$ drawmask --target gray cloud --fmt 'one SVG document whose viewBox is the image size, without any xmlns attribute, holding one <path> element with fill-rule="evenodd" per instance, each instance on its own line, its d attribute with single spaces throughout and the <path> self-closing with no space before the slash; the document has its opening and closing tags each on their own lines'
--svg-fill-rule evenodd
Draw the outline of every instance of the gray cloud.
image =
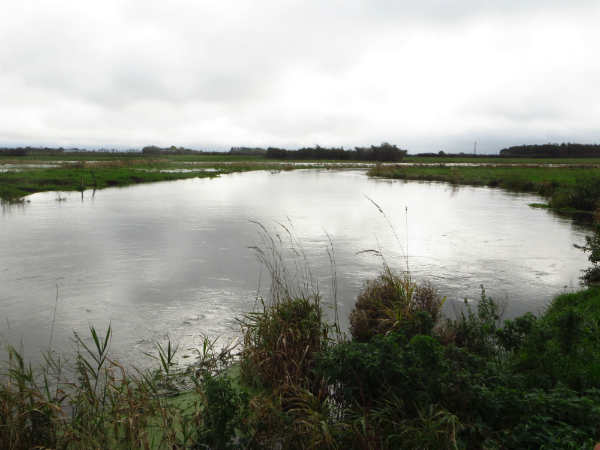
<svg viewBox="0 0 600 450">
<path fill-rule="evenodd" d="M 92 5 L 30 0 L 0 7 L 0 145 L 31 144 L 139 147 L 150 143 L 222 150 L 232 145 L 366 145 L 387 140 L 414 151 L 437 151 L 478 139 L 490 152 L 527 138 L 537 142 L 553 135 L 556 140 L 598 139 L 599 95 L 596 85 L 600 69 L 595 57 L 600 38 L 597 26 L 600 9 L 596 1 L 434 1 L 349 0 L 345 1 L 239 1 L 207 2 L 109 1 Z"/>
</svg>

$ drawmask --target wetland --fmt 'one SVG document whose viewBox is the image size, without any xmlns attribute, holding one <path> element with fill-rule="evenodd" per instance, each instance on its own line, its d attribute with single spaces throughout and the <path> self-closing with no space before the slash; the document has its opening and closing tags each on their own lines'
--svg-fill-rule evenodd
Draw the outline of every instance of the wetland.
<svg viewBox="0 0 600 450">
<path fill-rule="evenodd" d="M 502 175 L 487 183 L 485 176 L 492 166 L 370 165 L 241 161 L 197 163 L 148 161 L 129 164 L 110 162 L 60 162 L 58 167 L 9 168 L 5 173 L 14 180 L 0 210 L 0 300 L 3 365 L 0 370 L 0 445 L 9 448 L 215 448 L 331 448 L 593 449 L 598 437 L 600 290 L 579 288 L 581 271 L 589 266 L 586 255 L 572 244 L 585 244 L 596 252 L 592 211 L 596 192 L 594 173 L 556 171 L 554 181 L 531 179 L 546 166 L 530 167 L 528 184 L 505 185 Z M 582 207 L 536 209 L 548 199 Z M 449 180 L 435 181 L 431 169 L 450 174 Z M 13 197 L 14 189 L 39 191 L 26 197 Z M 516 168 L 497 165 L 501 169 L 513 177 Z M 33 178 L 66 182 L 31 182 Z"/>
</svg>

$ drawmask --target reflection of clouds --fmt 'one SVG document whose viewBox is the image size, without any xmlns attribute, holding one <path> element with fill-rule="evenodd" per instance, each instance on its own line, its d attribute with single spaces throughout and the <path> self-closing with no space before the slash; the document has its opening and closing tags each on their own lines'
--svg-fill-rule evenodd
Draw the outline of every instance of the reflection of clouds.
<svg viewBox="0 0 600 450">
<path fill-rule="evenodd" d="M 254 307 L 261 269 L 250 246 L 261 245 L 256 220 L 270 230 L 291 220 L 326 301 L 332 300 L 331 272 L 325 230 L 331 236 L 335 251 L 338 286 L 339 315 L 343 326 L 365 279 L 378 275 L 382 259 L 359 251 L 380 247 L 388 264 L 403 270 L 404 260 L 397 238 L 409 257 L 411 270 L 416 278 L 430 280 L 449 300 L 479 299 L 481 283 L 493 297 L 508 294 L 513 315 L 542 305 L 566 285 L 578 282 L 579 270 L 587 266 L 586 256 L 571 245 L 583 241 L 585 230 L 542 210 L 527 207 L 538 198 L 530 195 L 515 196 L 499 190 L 465 187 L 455 191 L 444 183 L 385 182 L 370 180 L 360 171 L 294 171 L 272 176 L 267 172 L 254 172 L 213 179 L 194 179 L 96 191 L 94 202 L 86 191 L 83 203 L 71 201 L 58 205 L 52 193 L 34 195 L 28 207 L 3 216 L 0 238 L 0 309 L 10 321 L 12 338 L 18 340 L 22 333 L 25 348 L 37 348 L 48 340 L 55 301 L 55 283 L 59 283 L 59 299 L 53 345 L 68 347 L 71 330 L 86 332 L 88 321 L 101 330 L 111 322 L 114 330 L 113 348 L 119 356 L 129 354 L 130 347 L 145 339 L 151 343 L 167 335 L 192 347 L 199 332 L 232 337 L 236 333 L 232 320 Z M 396 233 L 373 204 L 365 198 L 365 194 L 383 209 Z M 267 274 L 262 272 L 261 290 L 268 286 Z"/>
</svg>

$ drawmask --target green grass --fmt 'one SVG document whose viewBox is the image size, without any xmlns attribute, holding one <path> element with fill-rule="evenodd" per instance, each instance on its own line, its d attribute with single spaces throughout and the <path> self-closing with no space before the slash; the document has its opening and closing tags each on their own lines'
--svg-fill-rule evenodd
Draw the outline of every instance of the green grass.
<svg viewBox="0 0 600 450">
<path fill-rule="evenodd" d="M 6 202 L 10 202 L 36 192 L 55 191 L 77 191 L 152 182 L 177 180 L 181 179 L 215 177 L 223 174 L 256 170 L 289 170 L 312 167 L 300 164 L 295 165 L 270 162 L 253 158 L 235 157 L 211 159 L 207 157 L 203 160 L 199 157 L 193 162 L 153 159 L 112 159 L 108 160 L 100 159 L 94 161 L 62 162 L 58 168 L 31 168 L 21 171 L 0 172 L 0 199 Z M 187 170 L 185 172 L 165 172 L 179 169 Z M 213 169 L 216 171 L 205 171 L 205 169 Z"/>
<path fill-rule="evenodd" d="M 575 308 L 585 316 L 588 321 L 595 321 L 600 322 L 600 288 L 596 287 L 592 287 L 575 292 L 567 292 L 557 295 L 550 304 L 544 314 L 545 319 L 551 321 L 556 319 L 558 315 L 568 308 Z"/>
<path fill-rule="evenodd" d="M 400 165 L 377 165 L 368 172 L 370 176 L 398 179 L 424 181 L 435 181 L 446 182 L 458 185 L 467 185 L 497 187 L 517 192 L 534 192 L 550 198 L 549 204 L 552 208 L 564 210 L 595 211 L 600 203 L 600 182 L 598 178 L 598 169 L 592 165 L 576 164 L 562 166 L 534 165 L 522 164 L 516 165 L 450 166 L 440 164 L 436 165 L 414 165 L 410 166 Z"/>
<path fill-rule="evenodd" d="M 461 163 L 484 164 L 596 164 L 600 164 L 600 158 L 516 158 L 486 157 L 424 157 L 407 156 L 401 162 L 425 164 L 431 163 L 444 164 Z"/>
<path fill-rule="evenodd" d="M 180 162 L 257 162 L 264 161 L 264 158 L 257 156 L 233 156 L 223 155 L 225 156 L 217 155 L 176 155 L 174 156 L 169 156 L 168 159 L 173 161 Z"/>
<path fill-rule="evenodd" d="M 414 166 L 382 166 L 371 171 L 371 175 L 393 178 L 432 181 L 442 181 L 461 184 L 508 187 L 513 186 L 518 189 L 530 190 L 545 183 L 559 185 L 565 187 L 573 186 L 578 178 L 585 174 L 594 170 L 592 167 L 580 166 L 555 167 L 543 166 L 519 166 L 515 167 L 507 166 L 472 166 L 454 167 L 443 165 L 427 166 L 418 165 Z M 529 181 L 533 186 L 527 185 Z"/>
<path fill-rule="evenodd" d="M 0 173 L 0 198 L 7 200 L 25 196 L 36 192 L 53 191 L 71 191 L 91 189 L 100 189 L 113 186 L 125 186 L 133 184 L 181 179 L 197 177 L 201 178 L 218 176 L 220 172 L 208 172 L 198 171 L 186 173 L 163 173 L 158 170 L 148 167 L 141 166 L 137 167 L 106 169 L 102 168 L 96 169 L 62 169 L 58 168 L 33 170 L 21 172 L 12 172 Z"/>
</svg>

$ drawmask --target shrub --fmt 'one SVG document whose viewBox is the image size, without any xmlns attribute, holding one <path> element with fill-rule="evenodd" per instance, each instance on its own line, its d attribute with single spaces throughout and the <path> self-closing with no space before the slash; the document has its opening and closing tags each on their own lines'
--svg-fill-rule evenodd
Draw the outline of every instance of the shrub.
<svg viewBox="0 0 600 450">
<path fill-rule="evenodd" d="M 336 415 L 334 402 L 329 398 L 321 399 L 309 392 L 297 386 L 287 385 L 284 392 L 276 389 L 270 396 L 256 399 L 257 411 L 253 419 L 254 431 L 252 439 L 253 448 L 269 449 L 273 448 L 284 449 L 338 449 L 340 441 L 344 439 L 349 428 L 345 423 L 334 419 Z"/>
<path fill-rule="evenodd" d="M 498 350 L 496 331 L 500 325 L 501 314 L 504 307 L 485 295 L 485 289 L 481 286 L 482 291 L 481 298 L 477 305 L 477 313 L 473 312 L 469 302 L 465 298 L 466 311 L 466 315 L 464 310 L 456 310 L 456 319 L 452 320 L 447 320 L 445 327 L 451 331 L 446 333 L 453 336 L 453 344 L 458 347 L 467 349 L 470 353 L 488 358 L 497 356 Z"/>
<path fill-rule="evenodd" d="M 597 265 L 600 261 L 600 225 L 596 225 L 596 233 L 592 236 L 586 236 L 586 245 L 581 246 L 574 244 L 575 247 L 585 252 L 590 252 L 588 259 L 592 264 L 592 267 L 581 271 L 585 274 L 581 277 L 582 281 L 582 284 L 591 285 L 600 285 L 600 266 Z"/>
<path fill-rule="evenodd" d="M 577 293 L 565 293 L 557 296 L 543 316 L 534 323 L 530 332 L 524 335 L 520 349 L 513 360 L 514 370 L 521 374 L 526 386 L 550 389 L 559 382 L 572 389 L 582 392 L 586 389 L 600 388 L 600 340 L 598 336 L 600 332 L 599 324 L 600 312 L 600 290 L 596 288 L 589 288 Z"/>
<path fill-rule="evenodd" d="M 410 339 L 403 335 L 391 332 L 388 336 L 376 336 L 371 343 L 353 342 L 337 345 L 318 357 L 316 371 L 332 382 L 338 383 L 338 390 L 344 403 L 350 405 L 355 402 L 366 403 L 380 400 L 390 389 L 409 406 L 420 402 L 427 404 L 440 397 L 445 390 L 446 383 L 442 381 L 448 374 L 449 367 L 444 355 L 444 349 L 434 338 L 424 335 L 417 335 Z"/>
<path fill-rule="evenodd" d="M 204 448 L 210 448 L 216 450 L 231 450 L 244 448 L 247 440 L 248 428 L 247 420 L 250 414 L 249 405 L 249 395 L 244 391 L 239 391 L 232 386 L 231 379 L 225 376 L 215 377 L 208 375 L 205 379 L 203 390 L 204 398 L 204 407 L 202 411 L 202 424 L 197 431 L 196 444 Z M 240 431 L 241 437 L 236 437 L 236 429 Z"/>
</svg>

